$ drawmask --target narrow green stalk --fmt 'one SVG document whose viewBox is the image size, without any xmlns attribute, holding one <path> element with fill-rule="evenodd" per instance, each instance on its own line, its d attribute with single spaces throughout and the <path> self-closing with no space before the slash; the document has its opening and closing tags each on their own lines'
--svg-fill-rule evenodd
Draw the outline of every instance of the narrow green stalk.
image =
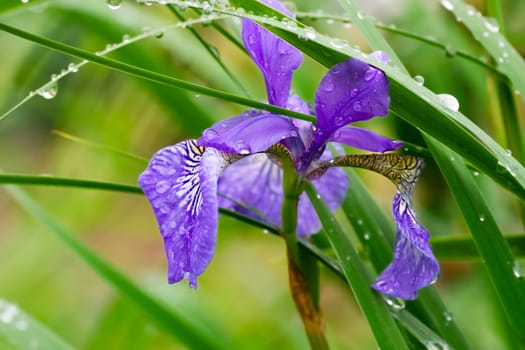
<svg viewBox="0 0 525 350">
<path fill-rule="evenodd" d="M 381 296 L 377 293 L 373 292 L 370 286 L 372 281 L 367 269 L 354 246 L 335 219 L 330 210 L 322 200 L 312 184 L 306 183 L 306 192 L 310 200 L 320 219 L 331 246 L 342 266 L 344 274 L 348 284 L 352 290 L 361 309 L 369 324 L 377 342 L 380 348 L 385 349 L 409 349 L 401 332 L 397 326 Z"/>
<path fill-rule="evenodd" d="M 241 83 L 226 66 L 222 61 L 219 55 L 218 51 L 214 50 L 210 44 L 204 40 L 204 39 L 194 27 L 188 27 L 187 30 L 189 30 L 192 34 L 208 53 L 217 63 L 220 67 L 235 85 L 236 85 L 240 92 L 242 92 L 245 97 L 250 97 L 248 92 Z M 186 21 L 185 17 L 184 17 L 176 7 L 170 4 L 167 4 L 168 9 L 182 22 Z M 198 13 L 200 16 L 202 11 L 198 11 Z"/>
<path fill-rule="evenodd" d="M 4 23 L 0 23 L 0 30 L 4 31 L 37 44 L 61 53 L 75 57 L 84 59 L 111 69 L 168 86 L 181 88 L 209 96 L 219 98 L 242 105 L 251 107 L 312 122 L 315 122 L 315 117 L 265 103 L 260 102 L 193 83 L 154 72 L 116 60 L 90 53 L 84 50 L 36 35 L 30 33 L 8 25 Z"/>
<path fill-rule="evenodd" d="M 39 221 L 48 227 L 53 234 L 94 271 L 118 292 L 132 301 L 147 314 L 161 327 L 177 339 L 186 344 L 189 348 L 202 349 L 221 349 L 228 348 L 226 339 L 221 339 L 220 343 L 211 335 L 204 331 L 184 317 L 177 314 L 149 295 L 142 289 L 85 245 L 70 232 L 61 226 L 42 208 L 23 191 L 14 186 L 7 186 L 6 190 L 19 205 Z"/>
</svg>

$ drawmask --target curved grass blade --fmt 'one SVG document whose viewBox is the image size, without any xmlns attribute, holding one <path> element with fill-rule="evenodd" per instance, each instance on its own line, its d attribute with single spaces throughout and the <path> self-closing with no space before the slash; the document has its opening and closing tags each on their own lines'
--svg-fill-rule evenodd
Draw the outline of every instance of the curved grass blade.
<svg viewBox="0 0 525 350">
<path fill-rule="evenodd" d="M 7 186 L 6 190 L 17 202 L 20 206 L 42 223 L 77 256 L 122 295 L 132 301 L 147 314 L 162 328 L 168 333 L 185 344 L 190 348 L 199 349 L 228 349 L 228 339 L 225 334 L 209 334 L 183 316 L 177 314 L 153 298 L 133 282 L 126 277 L 80 241 L 70 232 L 62 227 L 23 191 L 13 186 Z"/>
<path fill-rule="evenodd" d="M 407 38 L 415 40 L 433 47 L 439 48 L 444 52 L 454 52 L 454 56 L 467 60 L 497 75 L 506 80 L 509 79 L 501 72 L 497 68 L 474 55 L 460 49 L 450 47 L 442 42 L 427 36 L 423 36 L 413 32 L 390 25 L 386 25 L 375 22 L 374 24 L 376 28 Z M 298 12 L 296 15 L 298 19 L 324 19 L 348 23 L 350 22 L 347 17 L 325 14 L 314 12 Z"/>
<path fill-rule="evenodd" d="M 2 343 L 1 339 L 12 348 L 21 350 L 32 349 L 73 350 L 73 347 L 60 338 L 45 327 L 39 322 L 23 311 L 16 305 L 0 299 L 0 347 Z"/>
<path fill-rule="evenodd" d="M 404 71 L 402 66 L 393 67 L 373 59 L 359 51 L 344 44 L 341 40 L 328 37 L 316 32 L 300 23 L 288 18 L 261 3 L 244 0 L 231 1 L 245 10 L 241 12 L 218 10 L 216 12 L 245 17 L 261 23 L 273 32 L 322 64 L 329 67 L 349 57 L 354 57 L 376 66 L 384 71 L 389 78 L 391 100 L 390 111 L 397 115 L 420 130 L 438 139 L 465 158 L 475 167 L 488 175 L 498 183 L 525 201 L 525 168 L 485 132 L 473 122 L 459 112 L 451 109 L 440 100 L 439 96 L 416 82 Z M 373 46 L 378 50 L 384 47 L 377 47 Z"/>
<path fill-rule="evenodd" d="M 427 142 L 455 199 L 462 212 L 484 264 L 486 268 L 507 318 L 514 331 L 515 338 L 525 347 L 525 336 L 523 332 L 525 328 L 525 303 L 525 277 L 519 269 L 519 267 L 499 229 L 491 213 L 470 172 L 466 167 L 462 159 L 449 152 L 441 152 L 444 147 L 435 142 Z"/>
<path fill-rule="evenodd" d="M 141 194 L 144 192 L 137 186 L 131 185 L 82 179 L 78 179 L 43 175 L 34 175 L 5 173 L 0 173 L 0 184 L 15 184 L 36 185 L 53 186 L 68 187 L 83 188 L 105 190 Z"/>
<path fill-rule="evenodd" d="M 260 102 L 225 92 L 171 77 L 135 66 L 87 52 L 87 51 L 80 49 L 24 31 L 8 25 L 4 23 L 0 23 L 0 30 L 6 32 L 48 48 L 68 55 L 84 59 L 111 69 L 132 75 L 137 77 L 173 87 L 181 88 L 199 93 L 205 95 L 219 98 L 242 105 L 265 110 L 275 113 L 285 115 L 312 122 L 316 119 L 312 116 Z"/>
<path fill-rule="evenodd" d="M 195 38 L 204 48 L 208 53 L 216 62 L 219 66 L 236 86 L 243 95 L 247 97 L 250 97 L 248 92 L 241 83 L 226 66 L 220 57 L 218 51 L 201 36 L 197 30 L 192 27 L 186 28 L 190 31 Z M 181 14 L 179 10 L 172 5 L 166 5 L 170 11 L 181 21 L 186 21 L 185 17 Z"/>
<path fill-rule="evenodd" d="M 371 328 L 379 347 L 385 349 L 409 349 L 400 331 L 390 313 L 386 305 L 381 298 L 378 293 L 374 293 L 371 288 L 371 279 L 367 270 L 354 247 L 323 201 L 320 198 L 315 189 L 311 184 L 306 184 L 306 191 L 320 219 L 327 236 L 335 253 L 342 266 L 346 279 L 354 294 L 359 305 Z"/>
<path fill-rule="evenodd" d="M 474 7 L 460 0 L 440 1 L 444 8 L 449 11 L 460 21 L 466 26 L 473 36 L 487 51 L 498 65 L 498 69 L 506 75 L 512 83 L 515 90 L 515 93 L 519 95 L 525 100 L 525 62 L 518 51 L 508 41 L 499 31 L 499 23 L 492 18 L 483 17 Z"/>
</svg>

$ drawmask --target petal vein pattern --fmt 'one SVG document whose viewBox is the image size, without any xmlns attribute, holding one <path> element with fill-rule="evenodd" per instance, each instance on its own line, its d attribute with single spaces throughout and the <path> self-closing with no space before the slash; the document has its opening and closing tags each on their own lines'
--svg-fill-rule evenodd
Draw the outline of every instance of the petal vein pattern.
<svg viewBox="0 0 525 350">
<path fill-rule="evenodd" d="M 196 288 L 197 284 L 196 278 L 204 271 L 213 256 L 217 232 L 218 203 L 217 196 L 217 181 L 221 172 L 229 163 L 224 154 L 212 149 L 206 149 L 197 145 L 195 140 L 187 140 L 162 149 L 153 156 L 147 168 L 139 177 L 139 183 L 150 203 L 158 223 L 159 228 L 164 239 L 165 249 L 168 262 L 168 281 L 173 284 L 187 277 L 191 287 Z"/>
</svg>

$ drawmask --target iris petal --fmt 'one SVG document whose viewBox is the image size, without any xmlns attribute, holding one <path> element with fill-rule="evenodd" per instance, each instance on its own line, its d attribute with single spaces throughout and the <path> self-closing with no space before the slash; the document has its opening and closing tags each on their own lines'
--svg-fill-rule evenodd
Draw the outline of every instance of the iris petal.
<svg viewBox="0 0 525 350">
<path fill-rule="evenodd" d="M 325 134 L 330 134 L 335 130 L 349 123 L 366 120 L 376 116 L 387 115 L 390 99 L 388 94 L 389 86 L 388 81 L 384 73 L 379 69 L 357 59 L 351 58 L 332 67 L 322 80 L 316 92 L 315 99 L 315 107 L 317 118 L 317 128 Z"/>
<path fill-rule="evenodd" d="M 217 123 L 203 132 L 203 136 L 198 141 L 199 145 L 214 148 L 224 152 L 246 155 L 254 153 L 266 151 L 269 147 L 289 137 L 297 137 L 297 129 L 292 123 L 290 118 L 264 112 L 255 112 L 249 111 L 242 114 Z"/>
<path fill-rule="evenodd" d="M 242 19 L 242 37 L 244 45 L 248 52 L 263 74 L 266 85 L 268 98 L 269 103 L 279 106 L 284 107 L 289 95 L 293 70 L 297 69 L 302 61 L 302 56 L 301 52 L 269 31 L 250 20 Z M 279 1 L 265 0 L 264 3 L 282 13 L 292 16 Z"/>
<path fill-rule="evenodd" d="M 395 141 L 389 138 L 377 134 L 369 130 L 355 127 L 348 126 L 339 129 L 331 135 L 328 141 L 338 142 L 352 147 L 373 152 L 384 152 L 396 150 L 404 144 L 399 141 Z"/>
<path fill-rule="evenodd" d="M 263 154 L 255 154 L 240 160 L 228 167 L 221 176 L 219 180 L 219 206 L 231 209 L 263 221 L 272 226 L 281 226 L 281 208 L 283 199 L 282 176 L 282 168 Z M 322 177 L 313 181 L 314 186 L 332 211 L 338 208 L 344 198 L 348 185 L 347 178 L 342 169 L 332 168 Z M 298 206 L 298 218 L 297 235 L 306 236 L 316 232 L 321 228 L 320 221 L 307 196 L 303 194 L 300 198 Z"/>
<path fill-rule="evenodd" d="M 162 149 L 153 156 L 147 168 L 139 177 L 139 183 L 152 207 L 161 233 L 164 239 L 165 249 L 168 262 L 168 283 L 174 283 L 187 278 L 191 287 L 197 288 L 197 276 L 203 273 L 213 257 L 217 231 L 218 202 L 217 197 L 217 182 L 219 174 L 228 163 L 216 150 L 198 147 L 195 140 L 187 140 Z"/>
<path fill-rule="evenodd" d="M 432 252 L 432 248 L 428 242 L 429 238 L 429 234 L 427 230 L 418 223 L 415 214 L 410 205 L 410 196 L 403 192 L 398 190 L 393 202 L 393 213 L 397 228 L 397 241 L 395 247 L 394 256 L 393 260 L 390 264 L 379 276 L 372 287 L 378 291 L 398 298 L 410 300 L 416 298 L 418 290 L 429 285 L 437 279 L 439 272 L 439 265 Z M 411 188 L 404 188 L 411 193 Z"/>
</svg>

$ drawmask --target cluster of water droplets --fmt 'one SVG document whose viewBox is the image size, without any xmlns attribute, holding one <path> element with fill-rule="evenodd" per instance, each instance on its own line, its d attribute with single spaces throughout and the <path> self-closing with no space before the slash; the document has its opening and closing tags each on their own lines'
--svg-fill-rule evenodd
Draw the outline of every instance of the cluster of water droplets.
<svg viewBox="0 0 525 350">
<path fill-rule="evenodd" d="M 121 42 L 107 44 L 103 50 L 94 53 L 98 56 L 104 56 L 111 52 L 131 44 L 150 37 L 161 38 L 168 29 L 177 28 L 186 28 L 196 25 L 209 23 L 211 21 L 223 18 L 223 16 L 216 14 L 210 14 L 186 21 L 163 27 L 151 29 L 147 27 L 143 29 L 141 33 L 135 36 L 131 36 L 127 34 L 123 35 Z M 80 68 L 89 63 L 88 59 L 76 63 L 70 62 L 67 67 L 62 69 L 59 73 L 52 74 L 49 81 L 35 90 L 30 91 L 28 95 L 5 113 L 0 116 L 0 120 L 4 119 L 12 112 L 29 100 L 35 96 L 39 96 L 45 99 L 52 99 L 58 95 L 58 82 L 67 75 L 78 72 Z"/>
<path fill-rule="evenodd" d="M 8 302 L 0 298 L 0 328 L 4 327 L 8 327 L 17 332 L 26 332 L 29 328 L 29 323 L 25 315 L 21 313 L 17 305 Z M 20 339 L 25 339 L 28 343 L 23 346 L 27 346 L 27 349 L 37 349 L 40 347 L 39 342 L 29 337 L 17 337 L 16 343 L 20 344 Z M 6 332 L 8 339 L 10 332 Z"/>
</svg>

